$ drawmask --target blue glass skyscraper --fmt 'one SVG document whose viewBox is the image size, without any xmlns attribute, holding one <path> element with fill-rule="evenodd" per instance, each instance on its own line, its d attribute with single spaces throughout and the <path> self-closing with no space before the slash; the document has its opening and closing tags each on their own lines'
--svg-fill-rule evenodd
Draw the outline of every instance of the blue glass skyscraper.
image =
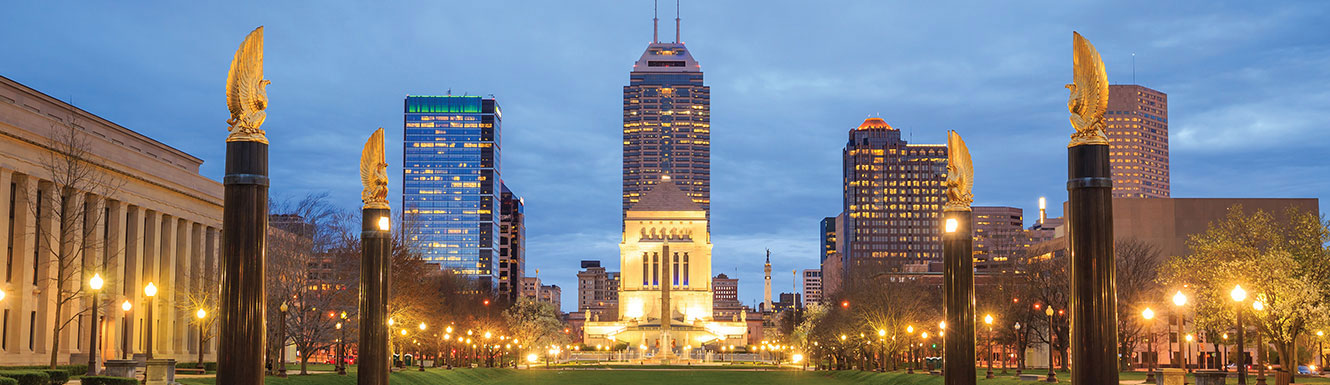
<svg viewBox="0 0 1330 385">
<path fill-rule="evenodd" d="M 404 225 L 410 241 L 422 248 L 425 261 L 478 278 L 491 286 L 496 272 L 495 259 L 499 254 L 498 234 L 500 218 L 500 146 L 502 113 L 495 99 L 476 96 L 426 96 L 408 95 L 405 100 L 402 202 L 405 214 Z"/>
</svg>

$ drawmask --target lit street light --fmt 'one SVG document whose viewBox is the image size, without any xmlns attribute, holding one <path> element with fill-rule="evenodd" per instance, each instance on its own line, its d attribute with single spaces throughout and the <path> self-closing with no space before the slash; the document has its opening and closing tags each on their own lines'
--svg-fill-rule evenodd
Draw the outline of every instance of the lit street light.
<svg viewBox="0 0 1330 385">
<path fill-rule="evenodd" d="M 204 321 L 207 316 L 207 311 L 201 308 L 196 311 L 196 318 L 198 319 L 199 333 L 198 355 L 199 355 L 196 367 L 200 369 L 204 368 L 203 364 L 204 344 L 205 343 L 204 339 L 205 325 Z"/>
<path fill-rule="evenodd" d="M 92 326 L 90 332 L 88 361 L 87 376 L 97 376 L 97 363 L 96 358 L 98 337 L 97 334 L 99 321 L 98 312 L 100 305 L 98 295 L 103 286 L 104 282 L 99 273 L 95 273 L 93 277 L 90 279 L 89 286 L 92 292 L 91 313 Z"/>
<path fill-rule="evenodd" d="M 994 319 L 991 314 L 985 314 L 984 321 L 988 328 L 988 350 L 986 359 L 987 363 L 987 368 L 986 379 L 990 379 L 995 378 L 992 369 L 993 348 L 992 341 L 992 326 Z"/>
<path fill-rule="evenodd" d="M 1265 370 L 1265 361 L 1264 357 L 1265 351 L 1265 346 L 1262 342 L 1262 337 L 1259 326 L 1256 328 L 1257 346 L 1257 360 L 1256 364 L 1258 371 L 1257 385 L 1266 385 Z M 1264 310 L 1264 302 L 1258 298 L 1263 296 L 1258 296 L 1257 300 L 1253 301 L 1253 310 L 1257 311 L 1256 316 L 1259 317 Z"/>
<path fill-rule="evenodd" d="M 1053 317 L 1054 311 L 1051 305 L 1050 306 L 1045 307 L 1045 313 L 1048 318 L 1048 373 L 1046 381 L 1052 383 L 1056 383 L 1057 381 L 1053 365 L 1053 339 L 1054 335 L 1053 324 Z"/>
<path fill-rule="evenodd" d="M 1143 310 L 1142 315 L 1143 319 L 1145 320 L 1147 333 L 1146 341 L 1149 354 L 1151 358 L 1150 364 L 1147 368 L 1147 376 L 1145 382 L 1147 383 L 1151 383 L 1155 382 L 1155 367 L 1157 364 L 1157 357 L 1155 357 L 1153 349 L 1153 336 L 1151 327 L 1154 316 L 1153 310 L 1148 307 Z"/>
<path fill-rule="evenodd" d="M 122 326 L 122 360 L 128 359 L 130 346 L 129 342 L 130 338 L 129 333 L 129 326 L 130 324 L 129 313 L 132 308 L 132 303 L 128 300 L 126 300 L 120 305 L 124 315 L 124 320 Z"/>
<path fill-rule="evenodd" d="M 1230 293 L 1233 300 L 1239 305 L 1236 310 L 1237 316 L 1237 352 L 1236 363 L 1238 374 L 1238 385 L 1247 385 L 1246 378 L 1247 372 L 1245 362 L 1245 355 L 1243 354 L 1244 346 L 1243 338 L 1245 331 L 1243 324 L 1243 313 L 1244 307 L 1242 305 L 1247 296 L 1247 292 L 1242 289 L 1240 285 L 1236 285 L 1234 289 Z"/>
<path fill-rule="evenodd" d="M 1175 317 L 1177 324 L 1177 329 L 1179 334 L 1182 333 L 1185 325 L 1185 321 L 1182 313 L 1183 307 L 1187 302 L 1187 296 L 1180 290 L 1175 293 L 1172 299 L 1175 306 Z M 1188 364 L 1188 358 L 1186 354 L 1184 354 L 1183 341 L 1179 340 L 1178 343 L 1178 355 L 1180 359 L 1179 367 L 1184 368 L 1190 372 L 1190 368 Z"/>
<path fill-rule="evenodd" d="M 157 293 L 157 288 L 151 281 L 144 287 L 144 292 L 146 299 L 146 316 L 145 337 L 146 347 L 145 356 L 147 360 L 153 360 L 153 306 L 152 299 Z"/>
</svg>

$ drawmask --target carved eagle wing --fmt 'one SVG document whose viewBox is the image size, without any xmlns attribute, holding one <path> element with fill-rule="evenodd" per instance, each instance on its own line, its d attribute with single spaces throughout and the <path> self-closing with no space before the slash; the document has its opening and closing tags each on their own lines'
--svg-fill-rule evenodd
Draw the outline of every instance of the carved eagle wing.
<svg viewBox="0 0 1330 385">
<path fill-rule="evenodd" d="M 954 178 L 956 186 L 952 188 L 957 189 L 956 196 L 967 197 L 971 196 L 974 182 L 974 172 L 970 153 L 965 143 L 959 134 L 954 131 L 950 131 L 948 137 L 948 167 L 949 177 Z"/>
<path fill-rule="evenodd" d="M 1080 116 L 1085 126 L 1075 128 L 1079 131 L 1084 131 L 1100 127 L 1103 116 L 1107 109 L 1109 86 L 1104 65 L 1099 54 L 1093 45 L 1078 32 L 1074 32 L 1074 78 L 1075 92 L 1077 100 L 1074 108 L 1070 112 Z"/>
<path fill-rule="evenodd" d="M 379 128 L 369 138 L 365 144 L 362 153 L 360 164 L 360 174 L 364 191 L 363 197 L 367 199 L 372 197 L 380 182 L 381 173 L 380 169 L 385 162 L 384 145 L 384 128 Z"/>
<path fill-rule="evenodd" d="M 252 123 L 245 121 L 247 117 L 256 112 L 264 110 L 267 102 L 263 87 L 264 83 L 263 74 L 263 27 L 259 26 L 249 34 L 236 52 L 228 75 L 226 92 L 227 102 L 231 117 L 228 123 L 234 125 Z M 243 127 L 250 129 L 258 129 L 258 127 Z"/>
</svg>

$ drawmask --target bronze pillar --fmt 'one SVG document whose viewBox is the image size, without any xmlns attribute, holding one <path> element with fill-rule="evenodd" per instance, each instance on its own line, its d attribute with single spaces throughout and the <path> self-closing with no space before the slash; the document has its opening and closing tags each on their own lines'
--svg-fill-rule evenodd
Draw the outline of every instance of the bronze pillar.
<svg viewBox="0 0 1330 385">
<path fill-rule="evenodd" d="M 390 209 L 362 209 L 362 258 L 359 305 L 360 325 L 358 384 L 365 385 L 388 385 L 390 353 L 388 349 L 389 330 L 387 326 L 387 306 L 389 295 L 391 236 L 389 232 Z"/>
<path fill-rule="evenodd" d="M 264 348 L 266 344 L 265 302 L 265 260 L 266 230 L 268 226 L 268 144 L 256 141 L 228 141 L 225 167 L 222 245 L 220 287 L 221 291 L 218 319 L 219 328 L 217 384 L 264 384 Z"/>
<path fill-rule="evenodd" d="M 1109 151 L 1108 144 L 1081 143 L 1068 148 L 1069 179 L 1067 185 L 1069 196 L 1068 222 L 1071 279 L 1070 318 L 1071 375 L 1073 385 L 1115 385 L 1119 384 L 1117 348 L 1117 328 L 1114 249 Z"/>
<path fill-rule="evenodd" d="M 943 374 L 945 385 L 972 385 L 976 383 L 974 319 L 975 298 L 973 285 L 972 222 L 972 213 L 969 209 L 961 210 L 947 209 L 944 213 L 943 253 L 944 261 L 943 281 L 945 296 L 945 320 L 947 328 L 944 338 Z"/>
</svg>

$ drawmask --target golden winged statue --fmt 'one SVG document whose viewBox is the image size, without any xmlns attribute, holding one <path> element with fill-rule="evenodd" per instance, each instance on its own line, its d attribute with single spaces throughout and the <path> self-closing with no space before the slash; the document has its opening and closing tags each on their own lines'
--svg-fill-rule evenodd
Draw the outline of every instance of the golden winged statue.
<svg viewBox="0 0 1330 385">
<path fill-rule="evenodd" d="M 1090 144 L 1100 144 L 1107 145 L 1108 141 L 1104 130 L 1105 126 L 1103 117 L 1107 109 L 1109 86 L 1104 65 L 1099 54 L 1092 44 L 1078 33 L 1074 31 L 1074 83 L 1065 86 L 1070 90 L 1068 109 L 1071 114 L 1070 121 L 1076 132 L 1072 136 L 1068 147 Z"/>
<path fill-rule="evenodd" d="M 227 142 L 254 141 L 268 144 L 264 131 L 260 128 L 266 117 L 265 109 L 267 104 L 266 87 L 270 82 L 263 78 L 263 27 L 259 26 L 247 36 L 236 52 L 228 74 L 226 91 L 227 103 L 230 113 Z"/>
<path fill-rule="evenodd" d="M 385 160 L 384 141 L 384 128 L 378 128 L 368 139 L 362 152 L 360 167 L 360 173 L 363 186 L 362 195 L 363 207 L 369 209 L 390 209 L 387 198 L 388 190 L 388 178 L 386 172 L 387 164 Z"/>
<path fill-rule="evenodd" d="M 974 175 L 971 158 L 968 148 L 959 134 L 951 130 L 948 135 L 947 147 L 948 151 L 947 176 L 946 184 L 947 190 L 947 201 L 944 206 L 945 211 L 970 211 L 973 200 L 972 190 L 974 182 Z"/>
</svg>

